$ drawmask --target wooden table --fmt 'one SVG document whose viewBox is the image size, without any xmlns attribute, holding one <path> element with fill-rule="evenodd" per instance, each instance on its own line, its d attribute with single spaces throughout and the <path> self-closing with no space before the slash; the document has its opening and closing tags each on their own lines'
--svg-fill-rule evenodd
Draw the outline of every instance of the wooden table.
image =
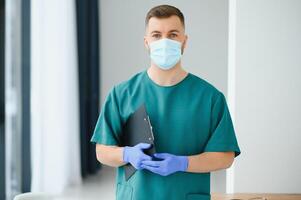
<svg viewBox="0 0 301 200">
<path fill-rule="evenodd" d="M 215 193 L 211 193 L 211 200 L 301 200 L 301 194 L 284 194 L 258 193 L 243 193 L 225 194 Z"/>
</svg>

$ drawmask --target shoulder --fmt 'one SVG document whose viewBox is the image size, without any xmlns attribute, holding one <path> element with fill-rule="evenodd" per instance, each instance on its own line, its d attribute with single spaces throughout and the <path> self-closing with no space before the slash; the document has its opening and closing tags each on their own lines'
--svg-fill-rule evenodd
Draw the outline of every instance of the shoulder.
<svg viewBox="0 0 301 200">
<path fill-rule="evenodd" d="M 221 107 L 225 106 L 227 103 L 227 101 L 225 95 L 216 87 L 215 86 L 204 79 L 196 75 L 192 74 L 192 78 L 194 83 L 195 92 L 203 91 L 202 92 L 202 96 L 207 99 L 210 103 L 209 105 L 213 106 L 211 107 L 217 107 L 215 106 Z"/>
<path fill-rule="evenodd" d="M 214 98 L 218 98 L 220 96 L 224 94 L 215 86 L 214 85 L 203 78 L 199 77 L 199 76 L 192 73 L 190 73 L 192 78 L 191 77 L 192 81 L 193 86 L 192 86 L 195 90 L 202 91 L 206 96 L 210 96 Z"/>
<path fill-rule="evenodd" d="M 143 78 L 144 73 L 144 69 L 143 71 L 138 72 L 132 75 L 126 80 L 120 82 L 114 85 L 113 89 L 119 97 L 121 95 L 127 94 L 136 89 L 140 86 Z"/>
</svg>

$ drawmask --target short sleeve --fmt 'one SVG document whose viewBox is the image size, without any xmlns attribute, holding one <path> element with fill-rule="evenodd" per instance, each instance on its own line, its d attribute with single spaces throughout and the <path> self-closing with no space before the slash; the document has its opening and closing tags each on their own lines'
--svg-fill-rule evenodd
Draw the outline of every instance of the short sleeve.
<svg viewBox="0 0 301 200">
<path fill-rule="evenodd" d="M 204 151 L 207 152 L 221 152 L 232 151 L 235 153 L 235 157 L 236 157 L 241 153 L 239 148 L 234 129 L 232 121 L 230 114 L 225 97 L 220 91 L 219 94 L 212 106 L 211 115 L 210 137 L 205 147 Z"/>
<path fill-rule="evenodd" d="M 105 100 L 104 104 L 102 105 L 100 113 L 92 136 L 90 142 L 93 142 L 106 145 L 117 145 L 118 147 L 119 141 L 119 136 L 122 129 L 122 124 L 120 116 L 119 111 L 118 103 L 116 95 L 116 90 L 114 86 L 110 91 Z"/>
</svg>

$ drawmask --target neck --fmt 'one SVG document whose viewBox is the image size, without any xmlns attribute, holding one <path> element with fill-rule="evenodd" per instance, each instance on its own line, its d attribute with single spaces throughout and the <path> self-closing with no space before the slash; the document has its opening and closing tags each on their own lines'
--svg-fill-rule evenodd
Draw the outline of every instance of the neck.
<svg viewBox="0 0 301 200">
<path fill-rule="evenodd" d="M 187 73 L 181 66 L 181 62 L 178 62 L 174 67 L 168 70 L 163 70 L 161 69 L 153 63 L 150 64 L 152 65 L 148 68 L 147 72 L 149 76 L 153 81 L 159 85 L 164 86 L 171 86 L 179 82 L 186 77 Z"/>
</svg>

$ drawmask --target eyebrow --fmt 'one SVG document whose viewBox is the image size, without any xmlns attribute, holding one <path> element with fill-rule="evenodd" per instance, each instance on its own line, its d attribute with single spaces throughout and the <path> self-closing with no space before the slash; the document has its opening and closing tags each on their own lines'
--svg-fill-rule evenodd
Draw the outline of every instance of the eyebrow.
<svg viewBox="0 0 301 200">
<path fill-rule="evenodd" d="M 181 32 L 175 29 L 171 30 L 170 29 L 169 33 L 172 32 L 176 32 L 178 33 Z M 151 34 L 156 33 L 162 33 L 159 31 L 152 31 Z"/>
</svg>

